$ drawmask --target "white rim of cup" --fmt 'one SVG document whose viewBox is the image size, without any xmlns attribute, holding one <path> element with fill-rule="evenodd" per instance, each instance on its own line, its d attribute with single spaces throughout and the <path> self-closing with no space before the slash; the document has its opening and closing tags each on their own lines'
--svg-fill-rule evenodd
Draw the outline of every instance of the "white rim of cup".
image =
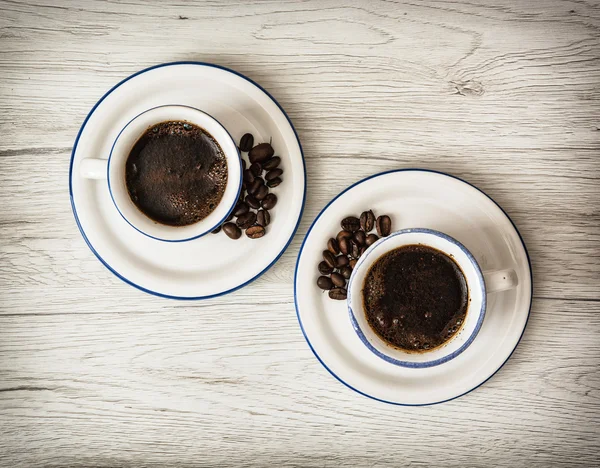
<svg viewBox="0 0 600 468">
<path fill-rule="evenodd" d="M 487 302 L 485 282 L 481 268 L 472 254 L 465 246 L 455 239 L 450 236 L 439 231 L 425 228 L 410 228 L 397 231 L 386 237 L 380 239 L 367 249 L 358 261 L 353 271 L 348 284 L 348 289 L 347 304 L 351 323 L 360 340 L 370 351 L 385 361 L 398 366 L 410 368 L 426 368 L 436 366 L 452 360 L 463 352 L 473 342 L 481 327 L 485 318 Z M 434 360 L 418 362 L 399 360 L 381 352 L 371 344 L 364 334 L 356 318 L 351 306 L 352 302 L 352 288 L 355 277 L 355 273 L 365 261 L 368 256 L 373 253 L 375 247 L 384 243 L 397 236 L 408 233 L 421 233 L 433 235 L 441 238 L 457 246 L 466 256 L 473 266 L 482 287 L 482 291 L 481 306 L 479 312 L 478 320 L 471 334 L 465 341 L 461 347 L 445 356 Z"/>
<path fill-rule="evenodd" d="M 166 104 L 147 109 L 141 112 L 131 119 L 120 131 L 113 143 L 107 162 L 107 180 L 109 193 L 112 201 L 115 207 L 121 216 L 129 225 L 142 234 L 148 237 L 158 241 L 175 243 L 180 242 L 185 242 L 203 237 L 225 222 L 234 209 L 238 199 L 243 180 L 243 173 L 240 153 L 235 141 L 227 129 L 213 116 L 201 110 L 191 106 L 176 104 Z M 128 126 L 138 118 L 147 113 L 164 107 L 178 107 L 190 109 L 202 114 L 213 120 L 216 124 L 222 128 L 229 137 L 233 145 L 236 149 L 240 168 L 240 175 L 237 190 L 238 195 L 234 200 L 231 207 L 218 223 L 198 234 L 188 238 L 178 239 L 167 239 L 154 236 L 142 230 L 136 226 L 123 214 L 116 201 L 113 195 L 113 191 L 111 187 L 110 165 L 114 149 L 119 139 Z M 177 230 L 177 227 L 172 228 Z"/>
</svg>

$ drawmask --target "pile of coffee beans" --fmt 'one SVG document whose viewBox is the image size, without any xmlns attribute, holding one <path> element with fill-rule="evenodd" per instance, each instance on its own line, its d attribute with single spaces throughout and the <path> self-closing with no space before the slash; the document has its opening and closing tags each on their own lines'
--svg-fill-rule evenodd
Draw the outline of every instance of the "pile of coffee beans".
<svg viewBox="0 0 600 468">
<path fill-rule="evenodd" d="M 335 238 L 330 238 L 327 243 L 327 249 L 323 251 L 323 259 L 318 266 L 318 270 L 321 275 L 317 280 L 317 286 L 323 290 L 328 290 L 330 298 L 336 300 L 345 300 L 347 296 L 346 284 L 357 261 L 367 248 L 377 241 L 381 237 L 387 237 L 391 231 L 391 218 L 386 215 L 375 217 L 373 210 L 362 212 L 361 217 L 349 216 L 341 221 L 341 229 Z M 377 234 L 371 232 L 374 228 Z"/>
<path fill-rule="evenodd" d="M 270 211 L 277 203 L 277 196 L 269 191 L 281 184 L 283 171 L 280 167 L 281 158 L 274 155 L 274 150 L 270 143 L 261 143 L 255 146 L 253 134 L 245 133 L 238 144 L 241 152 L 248 153 L 249 165 L 242 157 L 243 183 L 239 198 L 232 212 L 223 225 L 214 230 L 213 234 L 223 231 L 230 239 L 240 239 L 243 229 L 249 239 L 257 239 L 263 237 L 266 233 L 266 229 L 270 222 Z"/>
</svg>

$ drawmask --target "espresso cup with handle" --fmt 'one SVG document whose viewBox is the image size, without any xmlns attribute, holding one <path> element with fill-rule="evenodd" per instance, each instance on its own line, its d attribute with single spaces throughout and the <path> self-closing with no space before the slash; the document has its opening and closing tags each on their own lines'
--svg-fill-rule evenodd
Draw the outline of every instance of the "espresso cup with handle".
<svg viewBox="0 0 600 468">
<path fill-rule="evenodd" d="M 203 236 L 222 224 L 233 210 L 238 199 L 242 184 L 242 171 L 240 154 L 236 144 L 226 129 L 213 117 L 199 109 L 182 105 L 165 105 L 149 109 L 139 114 L 127 123 L 117 136 L 107 159 L 95 158 L 86 158 L 81 161 L 80 173 L 84 178 L 105 180 L 114 205 L 125 221 L 142 234 L 157 240 L 169 242 L 180 242 L 187 241 Z M 222 150 L 227 163 L 227 183 L 221 200 L 210 214 L 196 223 L 184 226 L 169 226 L 153 220 L 140 211 L 131 199 L 127 188 L 125 174 L 126 162 L 133 147 L 140 137 L 150 128 L 157 124 L 168 121 L 186 122 L 198 126 L 212 136 Z"/>
<path fill-rule="evenodd" d="M 486 312 L 486 294 L 506 290 L 516 287 L 518 283 L 516 273 L 512 270 L 499 270 L 482 272 L 476 260 L 466 247 L 452 237 L 438 231 L 422 228 L 414 228 L 397 231 L 377 241 L 360 257 L 349 280 L 347 301 L 351 323 L 363 344 L 372 352 L 389 363 L 399 366 L 411 368 L 423 368 L 435 366 L 451 360 L 460 354 L 473 342 L 483 323 Z M 396 348 L 379 337 L 368 323 L 364 307 L 363 294 L 364 283 L 368 273 L 375 262 L 385 254 L 398 248 L 409 245 L 421 245 L 433 248 L 452 258 L 463 272 L 466 282 L 469 300 L 466 316 L 460 330 L 442 345 L 432 349 L 413 352 Z"/>
</svg>

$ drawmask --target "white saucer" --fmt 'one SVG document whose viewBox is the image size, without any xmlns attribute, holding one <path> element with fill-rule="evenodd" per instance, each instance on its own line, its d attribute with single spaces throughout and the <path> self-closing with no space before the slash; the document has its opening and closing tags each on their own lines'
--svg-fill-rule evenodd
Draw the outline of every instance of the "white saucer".
<svg viewBox="0 0 600 468">
<path fill-rule="evenodd" d="M 139 72 L 123 80 L 102 97 L 87 116 L 74 143 L 69 177 L 72 208 L 81 233 L 93 252 L 108 269 L 124 281 L 148 293 L 176 299 L 202 299 L 228 293 L 245 285 L 266 271 L 279 257 L 289 244 L 297 228 L 303 210 L 306 186 L 304 160 L 299 140 L 289 119 L 277 102 L 260 86 L 238 73 L 215 65 L 195 62 L 178 62 L 155 66 Z M 273 190 L 279 201 L 271 213 L 271 222 L 263 239 L 251 240 L 244 235 L 238 240 L 232 240 L 222 233 L 182 243 L 169 243 L 151 239 L 132 228 L 120 215 L 111 201 L 106 181 L 81 178 L 79 171 L 80 161 L 87 156 L 107 158 L 116 135 L 130 119 L 146 109 L 167 104 L 183 104 L 201 109 L 215 117 L 229 132 L 237 143 L 246 131 L 254 135 L 256 143 L 272 140 L 273 147 L 282 160 L 283 183 Z"/>
<path fill-rule="evenodd" d="M 518 344 L 528 320 L 532 296 L 532 279 L 529 258 L 523 241 L 511 220 L 492 199 L 475 187 L 457 178 L 438 172 L 415 169 L 406 169 L 378 174 L 358 182 L 341 193 L 328 204 L 314 221 L 305 238 L 298 257 L 295 278 L 295 303 L 300 326 L 309 345 L 318 359 L 331 374 L 348 387 L 364 395 L 387 403 L 403 405 L 425 405 L 439 403 L 458 397 L 476 388 L 492 376 L 508 359 Z M 402 368 L 389 363 L 369 351 L 359 339 L 350 322 L 345 301 L 333 301 L 315 285 L 318 275 L 317 267 L 328 239 L 335 236 L 340 229 L 340 221 L 344 216 L 357 215 L 371 208 L 376 215 L 388 214 L 392 217 L 393 230 L 415 227 L 435 229 L 446 233 L 460 241 L 473 253 L 483 270 L 515 269 L 519 283 L 516 289 L 489 294 L 486 318 L 476 339 L 461 355 L 450 361 L 435 367 L 419 369 Z"/>
</svg>

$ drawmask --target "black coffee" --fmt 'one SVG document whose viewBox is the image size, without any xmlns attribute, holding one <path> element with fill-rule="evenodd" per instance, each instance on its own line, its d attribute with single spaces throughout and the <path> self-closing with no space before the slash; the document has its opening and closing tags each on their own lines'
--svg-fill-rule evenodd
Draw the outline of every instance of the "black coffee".
<svg viewBox="0 0 600 468">
<path fill-rule="evenodd" d="M 148 129 L 139 139 L 133 147 L 126 162 L 126 184 L 131 199 L 144 214 L 155 221 L 169 226 L 183 226 L 195 223 L 203 219 L 211 213 L 221 200 L 226 187 L 228 174 L 226 158 L 219 144 L 205 131 L 199 127 L 185 122 L 167 121 L 156 125 Z"/>
<path fill-rule="evenodd" d="M 412 351 L 426 351 L 441 345 L 454 336 L 464 322 L 468 304 L 468 291 L 465 278 L 460 268 L 452 258 L 435 249 L 420 245 L 411 245 L 398 248 L 385 254 L 373 264 L 366 277 L 363 288 L 363 297 L 367 320 L 372 329 L 387 342 L 397 348 Z"/>
</svg>

